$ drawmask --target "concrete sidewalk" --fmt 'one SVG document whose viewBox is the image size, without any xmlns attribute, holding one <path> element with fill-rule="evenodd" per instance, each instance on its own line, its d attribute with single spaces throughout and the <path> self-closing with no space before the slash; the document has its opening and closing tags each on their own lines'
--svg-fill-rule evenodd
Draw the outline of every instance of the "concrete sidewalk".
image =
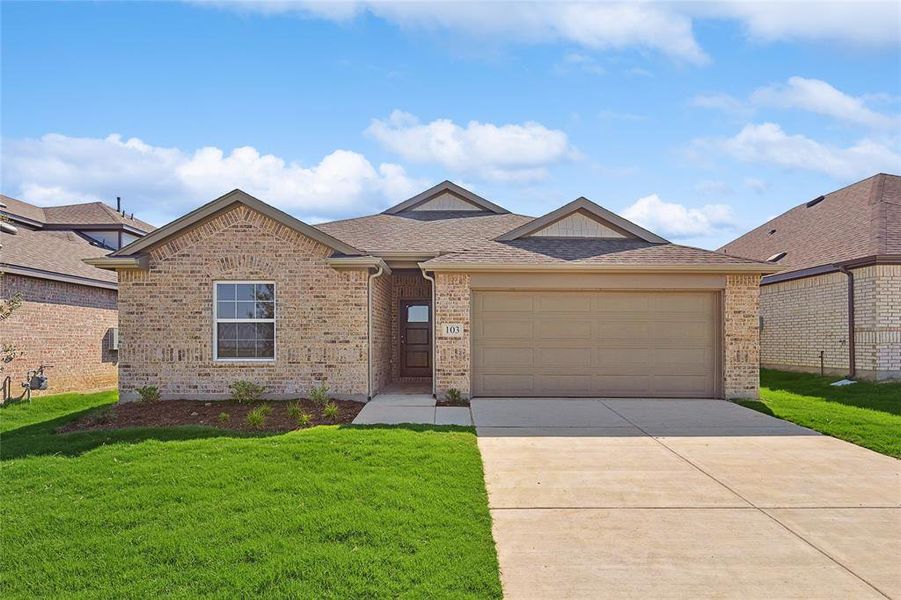
<svg viewBox="0 0 901 600">
<path fill-rule="evenodd" d="M 442 407 L 436 406 L 436 400 L 429 394 L 388 394 L 375 396 L 354 419 L 353 424 L 419 424 L 471 426 L 473 423 L 469 407 Z"/>
<path fill-rule="evenodd" d="M 482 455 L 505 596 L 512 598 L 901 598 L 901 472 L 899 461 L 721 400 L 643 400 L 477 399 L 471 403 Z"/>
</svg>

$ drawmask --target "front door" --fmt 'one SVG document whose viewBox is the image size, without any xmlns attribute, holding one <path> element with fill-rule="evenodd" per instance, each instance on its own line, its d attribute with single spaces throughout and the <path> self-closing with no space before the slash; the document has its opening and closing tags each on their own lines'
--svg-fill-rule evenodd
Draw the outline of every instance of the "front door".
<svg viewBox="0 0 901 600">
<path fill-rule="evenodd" d="M 431 352 L 432 344 L 431 309 L 429 300 L 402 300 L 400 308 L 400 376 L 405 377 L 426 377 L 431 376 Z"/>
</svg>

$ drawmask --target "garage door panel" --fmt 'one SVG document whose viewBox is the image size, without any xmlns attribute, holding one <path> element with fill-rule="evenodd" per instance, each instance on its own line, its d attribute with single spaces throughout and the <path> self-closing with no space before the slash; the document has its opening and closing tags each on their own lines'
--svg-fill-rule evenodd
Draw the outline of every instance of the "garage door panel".
<svg viewBox="0 0 901 600">
<path fill-rule="evenodd" d="M 567 312 L 588 313 L 592 310 L 591 296 L 580 294 L 537 294 L 537 309 L 539 313 L 558 312 Z"/>
<path fill-rule="evenodd" d="M 499 315 L 495 319 L 485 318 L 481 320 L 479 329 L 485 339 L 504 340 L 531 340 L 534 322 L 530 320 L 523 320 L 510 318 L 503 315 Z"/>
<path fill-rule="evenodd" d="M 537 395 L 534 391 L 534 384 L 532 375 L 509 375 L 498 374 L 494 375 L 483 375 L 480 380 L 482 393 L 488 395 Z"/>
<path fill-rule="evenodd" d="M 712 397 L 716 391 L 716 367 L 719 353 L 717 317 L 718 304 L 716 292 L 500 292 L 475 291 L 473 305 L 473 392 L 478 395 L 566 396 L 627 397 Z"/>
<path fill-rule="evenodd" d="M 517 293 L 511 293 L 496 292 L 481 296 L 481 311 L 486 312 L 496 311 L 499 312 L 533 312 L 535 299 L 533 295 Z"/>
<path fill-rule="evenodd" d="M 561 348 L 537 348 L 535 352 L 538 364 L 541 364 L 543 369 L 562 369 L 566 372 L 578 371 L 589 372 L 592 366 L 592 354 L 590 349 L 580 348 Z"/>
<path fill-rule="evenodd" d="M 565 339 L 569 340 L 576 339 L 588 340 L 592 337 L 593 321 L 573 318 L 568 319 L 564 318 L 553 318 L 551 319 L 542 319 L 537 321 L 535 330 L 537 339 L 542 340 Z"/>
</svg>

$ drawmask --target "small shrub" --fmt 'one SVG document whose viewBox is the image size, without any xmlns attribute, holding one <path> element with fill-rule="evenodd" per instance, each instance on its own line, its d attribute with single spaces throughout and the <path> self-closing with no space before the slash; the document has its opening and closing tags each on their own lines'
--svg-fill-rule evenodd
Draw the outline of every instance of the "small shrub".
<svg viewBox="0 0 901 600">
<path fill-rule="evenodd" d="M 261 429 L 265 426 L 265 421 L 272 409 L 267 405 L 261 405 L 249 411 L 246 417 L 246 420 L 249 425 L 255 429 Z"/>
<path fill-rule="evenodd" d="M 218 416 L 218 420 L 221 424 L 225 424 L 229 422 L 230 420 L 230 414 L 227 412 L 221 412 Z"/>
<path fill-rule="evenodd" d="M 458 403 L 462 402 L 462 396 L 461 391 L 455 388 L 451 388 L 446 391 L 445 397 L 448 401 L 454 403 Z"/>
<path fill-rule="evenodd" d="M 327 402 L 323 408 L 323 418 L 329 421 L 335 421 L 337 418 L 339 413 L 339 409 L 336 403 L 332 402 Z"/>
<path fill-rule="evenodd" d="M 328 387 L 325 383 L 311 387 L 309 394 L 309 399 L 324 407 L 329 402 L 328 391 Z"/>
<path fill-rule="evenodd" d="M 306 428 L 312 426 L 312 415 L 306 412 L 302 412 L 296 417 L 299 428 Z"/>
<path fill-rule="evenodd" d="M 232 399 L 240 403 L 250 403 L 260 401 L 266 389 L 264 386 L 260 386 L 252 382 L 244 380 L 239 380 L 230 385 L 231 395 Z"/>
<path fill-rule="evenodd" d="M 138 394 L 140 398 L 139 402 L 152 402 L 160 400 L 160 393 L 157 387 L 152 385 L 150 386 L 146 386 L 140 387 L 135 390 Z"/>
<path fill-rule="evenodd" d="M 295 401 L 287 403 L 286 409 L 288 416 L 294 419 L 298 419 L 303 411 L 299 403 Z"/>
</svg>

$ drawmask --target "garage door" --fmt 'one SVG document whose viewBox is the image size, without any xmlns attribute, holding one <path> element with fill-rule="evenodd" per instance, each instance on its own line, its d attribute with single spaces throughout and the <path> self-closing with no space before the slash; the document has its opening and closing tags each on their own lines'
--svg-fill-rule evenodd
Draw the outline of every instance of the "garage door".
<svg viewBox="0 0 901 600">
<path fill-rule="evenodd" d="M 473 297 L 473 394 L 484 396 L 714 397 L 717 391 L 716 378 L 718 357 L 718 295 L 710 292 L 519 292 L 475 291 Z"/>
</svg>

